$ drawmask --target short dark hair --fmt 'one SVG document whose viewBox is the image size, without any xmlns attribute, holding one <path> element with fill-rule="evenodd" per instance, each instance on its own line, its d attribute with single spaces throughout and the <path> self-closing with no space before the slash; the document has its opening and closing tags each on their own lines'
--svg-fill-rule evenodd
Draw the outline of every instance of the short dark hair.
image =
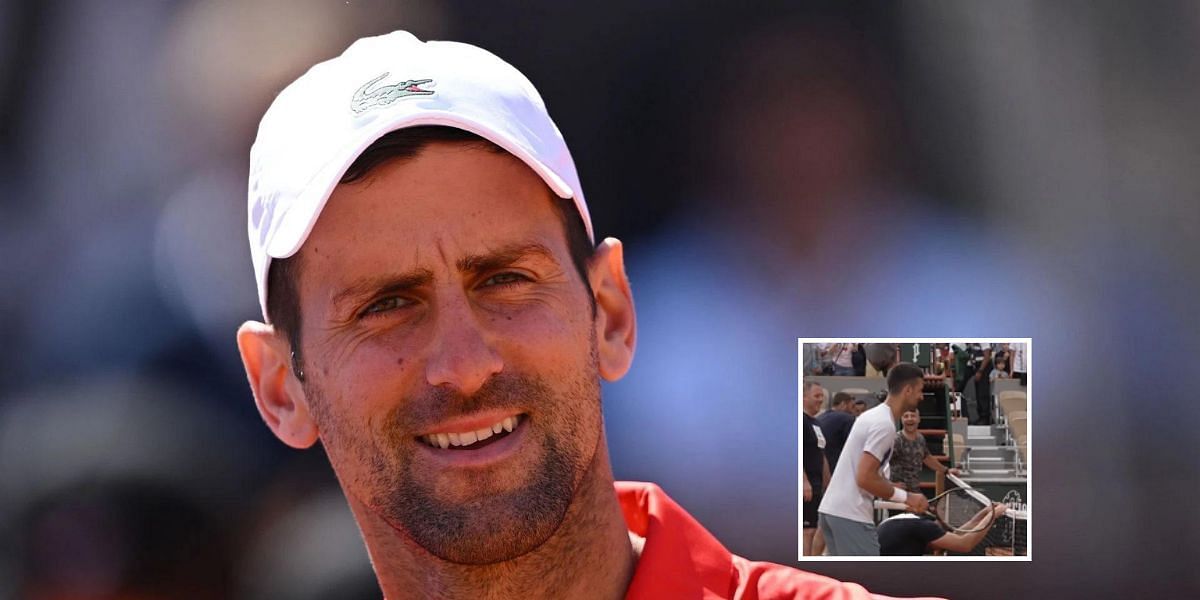
<svg viewBox="0 0 1200 600">
<path fill-rule="evenodd" d="M 427 146 L 436 142 L 450 142 L 464 144 L 499 153 L 507 152 L 497 145 L 473 133 L 447 126 L 418 126 L 393 131 L 381 137 L 364 150 L 345 172 L 339 183 L 354 183 L 367 177 L 371 171 L 387 162 L 414 158 Z M 289 340 L 293 353 L 293 367 L 297 365 L 299 356 L 301 315 L 298 288 L 300 269 L 300 254 L 286 258 L 273 259 L 267 275 L 267 320 Z M 595 299 L 587 276 L 587 266 L 595 252 L 595 247 L 588 235 L 586 227 L 573 199 L 560 198 L 547 188 L 547 192 L 562 223 L 570 256 L 587 292 L 593 317 L 596 313 Z"/>
<path fill-rule="evenodd" d="M 855 399 L 852 394 L 843 391 L 839 391 L 833 395 L 831 402 L 831 406 L 838 406 L 850 402 Z"/>
<path fill-rule="evenodd" d="M 887 378 L 888 394 L 894 394 L 898 393 L 915 380 L 924 380 L 924 373 L 920 368 L 911 363 L 898 363 L 890 369 Z"/>
</svg>

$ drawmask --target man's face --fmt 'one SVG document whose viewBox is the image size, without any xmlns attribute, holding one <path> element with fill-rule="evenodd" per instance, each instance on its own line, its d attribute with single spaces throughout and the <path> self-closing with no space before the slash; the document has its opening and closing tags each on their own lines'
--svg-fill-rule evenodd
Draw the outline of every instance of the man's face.
<svg viewBox="0 0 1200 600">
<path fill-rule="evenodd" d="M 915 431 L 919 423 L 920 419 L 919 411 L 915 410 L 912 410 L 902 413 L 902 424 L 905 430 Z"/>
<path fill-rule="evenodd" d="M 558 527 L 602 440 L 602 424 L 594 326 L 588 295 L 570 259 L 562 226 L 542 180 L 514 156 L 463 145 L 434 143 L 412 160 L 386 162 L 361 182 L 337 187 L 302 250 L 300 286 L 305 397 L 320 437 L 345 492 L 435 556 L 459 563 L 492 563 L 522 555 L 544 542 Z"/>
<path fill-rule="evenodd" d="M 861 415 L 866 409 L 865 403 L 857 403 L 857 402 L 852 405 L 852 407 L 850 411 L 853 416 L 857 417 Z"/>
<path fill-rule="evenodd" d="M 919 379 L 913 381 L 905 388 L 904 401 L 904 407 L 910 410 L 915 409 L 923 398 L 924 381 Z"/>
<path fill-rule="evenodd" d="M 817 413 L 824 402 L 826 397 L 826 393 L 823 387 L 818 385 L 814 385 L 808 389 L 804 397 L 804 411 L 812 416 Z"/>
</svg>

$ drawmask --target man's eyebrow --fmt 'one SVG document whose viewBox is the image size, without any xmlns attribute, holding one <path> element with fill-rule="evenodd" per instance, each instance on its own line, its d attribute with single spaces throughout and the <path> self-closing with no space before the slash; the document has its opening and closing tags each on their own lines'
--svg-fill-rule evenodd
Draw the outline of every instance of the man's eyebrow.
<svg viewBox="0 0 1200 600">
<path fill-rule="evenodd" d="M 405 273 L 361 278 L 334 295 L 332 302 L 335 308 L 342 304 L 363 297 L 404 291 L 427 285 L 433 281 L 433 272 L 427 269 L 417 269 Z"/>
<path fill-rule="evenodd" d="M 332 303 L 336 310 L 343 304 L 364 297 L 401 292 L 428 285 L 434 280 L 433 272 L 427 269 L 415 269 L 405 273 L 362 278 L 353 282 L 333 296 Z M 455 265 L 461 272 L 478 273 L 510 266 L 526 258 L 535 257 L 556 262 L 553 252 L 543 244 L 531 242 L 511 244 L 483 254 L 468 255 L 457 260 Z"/>
<path fill-rule="evenodd" d="M 557 262 L 553 252 L 543 244 L 532 242 L 510 244 L 484 254 L 468 255 L 456 261 L 456 266 L 460 272 L 478 273 L 510 266 L 526 258 L 540 258 L 553 262 Z"/>
</svg>

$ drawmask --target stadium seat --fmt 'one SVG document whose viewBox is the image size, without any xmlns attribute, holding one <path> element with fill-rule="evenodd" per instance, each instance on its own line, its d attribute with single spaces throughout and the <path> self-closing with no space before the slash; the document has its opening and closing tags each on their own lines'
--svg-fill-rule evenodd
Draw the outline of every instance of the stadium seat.
<svg viewBox="0 0 1200 600">
<path fill-rule="evenodd" d="M 1006 397 L 1025 396 L 1027 392 L 1020 390 L 1007 390 L 999 393 L 999 397 L 1003 398 Z"/>
<path fill-rule="evenodd" d="M 1028 411 L 1027 397 L 1025 393 L 1020 391 L 1005 391 L 998 395 L 997 401 L 1004 415 L 1017 411 Z"/>
<path fill-rule="evenodd" d="M 1024 418 L 1018 419 L 1009 419 L 1009 429 L 1012 437 L 1019 445 L 1027 436 L 1028 419 Z"/>
<path fill-rule="evenodd" d="M 953 436 L 953 452 L 954 450 L 953 464 L 958 467 L 961 463 L 962 457 L 967 448 L 965 435 L 955 433 Z"/>
</svg>

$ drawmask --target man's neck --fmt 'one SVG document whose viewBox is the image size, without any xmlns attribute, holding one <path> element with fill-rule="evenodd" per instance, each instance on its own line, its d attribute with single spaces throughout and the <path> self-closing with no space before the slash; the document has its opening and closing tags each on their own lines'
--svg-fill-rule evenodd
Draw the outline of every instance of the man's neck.
<svg viewBox="0 0 1200 600">
<path fill-rule="evenodd" d="M 892 414 L 893 422 L 899 421 L 906 409 L 900 398 L 894 396 L 889 394 L 885 402 L 888 406 Z"/>
<path fill-rule="evenodd" d="M 352 499 L 351 505 L 361 529 L 385 598 L 392 600 L 408 598 L 467 598 L 472 599 L 527 597 L 582 598 L 622 598 L 632 578 L 639 553 L 632 542 L 615 491 L 605 442 L 601 440 L 595 456 L 560 527 L 546 542 L 531 552 L 508 561 L 487 565 L 467 565 L 449 562 L 435 557 L 391 527 L 368 508 Z"/>
</svg>

